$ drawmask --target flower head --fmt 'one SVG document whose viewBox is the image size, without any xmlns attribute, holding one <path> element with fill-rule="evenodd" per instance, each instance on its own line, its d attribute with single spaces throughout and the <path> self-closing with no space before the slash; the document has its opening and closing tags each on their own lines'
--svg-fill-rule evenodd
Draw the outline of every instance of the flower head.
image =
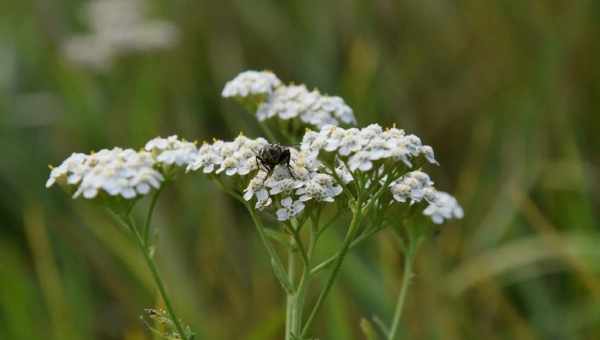
<svg viewBox="0 0 600 340">
<path fill-rule="evenodd" d="M 327 125 L 356 124 L 352 109 L 339 97 L 333 97 L 322 95 L 316 90 L 310 91 L 303 85 L 291 85 L 278 87 L 275 92 L 259 105 L 256 115 L 260 121 L 274 117 L 284 120 L 297 118 L 306 124 L 320 128 Z"/>
<path fill-rule="evenodd" d="M 459 219 L 463 218 L 464 214 L 463 209 L 455 198 L 451 195 L 445 192 L 439 191 L 434 193 L 433 197 L 430 201 L 429 205 L 423 212 L 423 214 L 430 217 L 435 224 L 439 224 L 443 223 L 446 219 Z"/>
<path fill-rule="evenodd" d="M 286 197 L 280 201 L 281 208 L 277 210 L 276 214 L 279 221 L 285 221 L 289 220 L 299 214 L 303 209 L 304 211 L 305 206 L 303 202 L 299 200 L 294 201 L 291 197 Z"/>
<path fill-rule="evenodd" d="M 88 199 L 94 199 L 101 191 L 111 196 L 120 196 L 126 199 L 132 199 L 140 195 L 148 194 L 153 188 L 158 190 L 164 178 L 154 167 L 156 162 L 151 153 L 143 151 L 138 152 L 131 149 L 112 148 L 114 149 L 104 149 L 88 155 L 82 154 L 73 154 L 60 165 L 52 170 L 46 186 L 50 187 L 56 182 L 64 184 L 75 189 L 74 198 L 81 196 Z"/>
<path fill-rule="evenodd" d="M 73 185 L 79 183 L 88 170 L 88 166 L 86 163 L 88 156 L 81 153 L 74 153 L 66 159 L 58 166 L 51 169 L 50 175 L 46 183 L 46 188 L 49 188 L 57 182 L 62 182 L 62 184 L 66 184 Z"/>
<path fill-rule="evenodd" d="M 219 140 L 215 140 L 212 144 L 208 143 L 204 143 L 198 150 L 194 157 L 190 162 L 187 168 L 188 171 L 195 171 L 201 169 L 205 173 L 225 174 L 228 176 L 239 175 L 244 176 L 257 169 L 258 167 L 256 156 L 261 148 L 269 143 L 263 138 L 252 139 L 241 135 L 231 142 L 226 142 Z"/>
<path fill-rule="evenodd" d="M 271 72 L 244 71 L 235 78 L 227 83 L 221 95 L 226 98 L 233 97 L 239 99 L 251 99 L 258 105 L 256 116 L 260 122 L 272 118 L 276 118 L 284 120 L 297 119 L 305 124 L 320 128 L 327 125 L 355 125 L 356 121 L 352 110 L 341 97 L 323 95 L 317 90 L 309 91 L 305 85 L 282 85 L 280 80 Z"/>
<path fill-rule="evenodd" d="M 281 85 L 281 82 L 274 73 L 267 71 L 246 71 L 241 73 L 232 80 L 227 82 L 222 92 L 222 96 L 225 98 L 235 97 L 239 98 L 243 98 L 257 96 L 270 96 L 276 88 Z"/>
<path fill-rule="evenodd" d="M 395 201 L 404 202 L 410 201 L 411 205 L 424 199 L 433 200 L 432 195 L 435 191 L 433 186 L 433 182 L 427 174 L 419 170 L 410 172 L 396 180 L 390 185 L 390 190 Z"/>
<path fill-rule="evenodd" d="M 305 134 L 300 148 L 309 154 L 318 155 L 321 150 L 328 152 L 335 152 L 339 158 L 346 159 L 349 170 L 353 172 L 358 171 L 363 172 L 372 171 L 375 162 L 385 160 L 400 161 L 410 168 L 412 164 L 411 159 L 423 154 L 430 163 L 437 164 L 433 156 L 433 150 L 430 146 L 422 145 L 421 141 L 416 135 L 406 135 L 403 130 L 392 128 L 384 130 L 377 124 L 373 124 L 361 129 L 352 128 L 348 129 L 330 125 L 324 127 L 318 132 L 310 131 Z"/>
<path fill-rule="evenodd" d="M 196 159 L 197 149 L 194 143 L 193 143 L 178 139 L 177 135 L 173 135 L 167 138 L 157 137 L 147 142 L 145 146 L 145 150 L 151 152 L 155 155 L 157 162 L 167 165 L 187 166 Z"/>
</svg>

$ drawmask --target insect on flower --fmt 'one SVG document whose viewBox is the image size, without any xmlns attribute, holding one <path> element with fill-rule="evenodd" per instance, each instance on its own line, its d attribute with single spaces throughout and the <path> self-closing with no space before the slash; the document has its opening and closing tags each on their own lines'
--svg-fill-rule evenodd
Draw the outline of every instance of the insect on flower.
<svg viewBox="0 0 600 340">
<path fill-rule="evenodd" d="M 289 148 L 278 144 L 268 144 L 259 150 L 258 154 L 256 157 L 257 165 L 267 173 L 265 180 L 271 175 L 277 165 L 285 165 L 289 173 L 292 178 L 297 179 L 293 172 L 290 165 L 291 154 Z"/>
</svg>

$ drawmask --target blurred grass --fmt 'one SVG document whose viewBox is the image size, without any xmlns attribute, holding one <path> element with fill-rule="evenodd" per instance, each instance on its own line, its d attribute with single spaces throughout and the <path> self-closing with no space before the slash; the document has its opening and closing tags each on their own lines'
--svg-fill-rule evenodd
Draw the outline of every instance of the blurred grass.
<svg viewBox="0 0 600 340">
<path fill-rule="evenodd" d="M 156 15 L 172 20 L 182 30 L 180 45 L 167 52 L 122 58 L 105 74 L 94 74 L 67 62 L 59 55 L 60 41 L 86 27 L 78 15 L 83 1 L 5 0 L 0 5 L 0 171 L 0 339 L 148 339 L 138 318 L 143 308 L 155 304 L 153 288 L 132 244 L 102 213 L 85 202 L 73 201 L 58 190 L 44 190 L 48 164 L 57 164 L 71 152 L 93 150 L 115 145 L 139 147 L 150 137 L 175 133 L 192 140 L 235 136 L 241 128 L 250 136 L 260 135 L 253 117 L 218 96 L 225 82 L 244 69 L 272 69 L 286 82 L 293 81 L 343 96 L 354 109 L 361 123 L 395 124 L 417 134 L 434 147 L 442 166 L 430 170 L 439 188 L 456 193 L 466 210 L 466 219 L 444 227 L 440 235 L 421 249 L 402 327 L 405 339 L 600 339 L 600 289 L 598 255 L 600 192 L 600 65 L 600 4 L 596 1 L 347 1 L 154 1 Z M 201 339 L 280 339 L 282 327 L 282 297 L 271 275 L 268 262 L 244 211 L 205 180 L 192 175 L 168 190 L 158 205 L 159 263 L 182 317 L 198 331 Z M 402 260 L 388 233 L 359 249 L 344 267 L 344 274 L 318 324 L 327 339 L 361 339 L 359 321 L 376 315 L 388 320 L 399 285 Z"/>
</svg>

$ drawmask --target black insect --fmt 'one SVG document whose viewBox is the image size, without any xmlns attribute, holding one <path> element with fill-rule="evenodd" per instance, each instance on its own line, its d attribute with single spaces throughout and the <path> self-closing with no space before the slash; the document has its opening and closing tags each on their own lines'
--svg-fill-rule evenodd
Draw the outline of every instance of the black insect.
<svg viewBox="0 0 600 340">
<path fill-rule="evenodd" d="M 266 144 L 263 148 L 259 150 L 258 154 L 256 157 L 257 165 L 267 173 L 265 179 L 269 177 L 272 173 L 277 165 L 285 165 L 291 177 L 295 179 L 296 178 L 292 170 L 290 165 L 291 155 L 289 148 L 286 147 L 279 144 Z"/>
</svg>

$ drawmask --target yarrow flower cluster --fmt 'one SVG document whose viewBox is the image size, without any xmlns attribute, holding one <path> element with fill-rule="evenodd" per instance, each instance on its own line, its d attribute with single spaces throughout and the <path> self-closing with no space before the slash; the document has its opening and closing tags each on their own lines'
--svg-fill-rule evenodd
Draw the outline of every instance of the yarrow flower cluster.
<svg viewBox="0 0 600 340">
<path fill-rule="evenodd" d="M 256 158 L 258 151 L 269 143 L 263 138 L 251 139 L 245 136 L 241 135 L 231 142 L 227 142 L 220 140 L 216 140 L 212 143 L 203 143 L 199 149 L 195 157 L 190 163 L 187 168 L 188 171 L 194 171 L 202 169 L 202 173 L 209 174 L 214 173 L 218 175 L 224 172 L 227 176 L 240 175 L 246 175 L 258 168 L 258 164 Z"/>
<path fill-rule="evenodd" d="M 283 120 L 298 119 L 303 123 L 319 128 L 329 125 L 356 125 L 356 120 L 352 110 L 341 97 L 323 95 L 317 90 L 309 91 L 305 85 L 282 85 L 281 81 L 271 72 L 245 71 L 227 83 L 222 93 L 223 97 L 229 98 L 233 97 L 239 100 L 254 99 L 257 105 L 256 118 L 261 121 L 276 117 Z"/>
<path fill-rule="evenodd" d="M 389 186 L 394 199 L 398 202 L 404 203 L 408 201 L 412 204 L 420 202 L 424 199 L 430 202 L 434 200 L 435 192 L 434 183 L 427 174 L 419 170 L 410 172 L 396 180 Z"/>
<path fill-rule="evenodd" d="M 430 217 L 435 224 L 442 224 L 445 220 L 462 218 L 464 214 L 463 210 L 455 198 L 446 192 L 438 191 L 434 188 L 434 183 L 427 174 L 419 170 L 407 173 L 393 182 L 389 187 L 395 201 L 404 203 L 409 201 L 410 205 L 423 201 L 427 201 L 428 205 L 423 211 L 423 214 Z"/>
<path fill-rule="evenodd" d="M 279 220 L 287 220 L 299 214 L 305 208 L 305 202 L 311 201 L 324 202 L 333 202 L 335 197 L 342 193 L 342 188 L 331 175 L 320 172 L 320 163 L 313 159 L 308 159 L 305 154 L 290 147 L 291 157 L 290 168 L 282 164 L 275 166 L 271 174 L 259 167 L 257 156 L 261 149 L 270 144 L 263 138 L 252 139 L 241 135 L 231 142 L 216 140 L 211 143 L 204 143 L 198 150 L 193 161 L 188 164 L 187 171 L 193 171 L 200 170 L 206 174 L 233 176 L 253 176 L 244 190 L 243 198 L 248 201 L 256 199 L 255 207 L 260 210 L 272 205 L 275 198 L 279 209 L 276 213 Z"/>
<path fill-rule="evenodd" d="M 321 95 L 317 90 L 308 91 L 305 85 L 291 85 L 277 88 L 273 95 L 259 105 L 256 115 L 259 121 L 262 121 L 274 117 L 284 120 L 299 118 L 303 123 L 320 128 L 327 125 L 337 125 L 341 124 L 352 125 L 356 124 L 352 109 L 346 105 L 342 98 Z"/>
<path fill-rule="evenodd" d="M 206 174 L 246 177 L 252 175 L 243 191 L 243 198 L 248 201 L 255 199 L 256 209 L 264 209 L 275 204 L 277 218 L 282 221 L 288 220 L 300 214 L 308 201 L 331 202 L 343 192 L 343 185 L 353 182 L 358 174 L 375 171 L 380 185 L 389 178 L 394 180 L 387 184 L 395 202 L 413 204 L 425 201 L 430 205 L 422 212 L 438 224 L 447 219 L 462 218 L 462 208 L 451 195 L 436 190 L 428 174 L 418 170 L 402 174 L 389 172 L 386 168 L 397 169 L 399 164 L 411 169 L 415 158 L 422 155 L 430 163 L 437 164 L 431 147 L 422 144 L 419 138 L 395 128 L 385 130 L 375 123 L 361 129 L 353 128 L 347 129 L 329 125 L 318 131 L 306 131 L 299 150 L 290 147 L 290 165 L 278 164 L 269 172 L 259 166 L 257 156 L 262 149 L 270 145 L 265 138 L 251 139 L 241 134 L 232 141 L 215 140 L 211 143 L 203 143 L 198 149 L 195 143 L 182 140 L 175 135 L 166 138 L 158 137 L 147 142 L 143 151 L 116 148 L 89 154 L 74 153 L 59 166 L 52 170 L 46 186 L 50 187 L 56 182 L 75 188 L 74 197 L 95 198 L 101 190 L 111 196 L 119 196 L 128 199 L 147 194 L 152 188 L 159 188 L 169 167 L 178 167 L 189 171 L 199 171 Z M 329 167 L 319 158 L 333 153 L 335 167 Z M 369 179 L 364 185 L 373 186 Z M 400 176 L 395 179 L 388 176 Z"/>
<path fill-rule="evenodd" d="M 94 0 L 85 7 L 86 18 L 93 32 L 89 34 L 73 36 L 65 42 L 63 48 L 65 56 L 75 62 L 96 69 L 103 69 L 109 67 L 113 59 L 119 56 L 139 51 L 146 51 L 169 48 L 177 42 L 178 30 L 174 25 L 168 22 L 154 19 L 149 21 L 143 15 L 146 9 L 144 0 Z"/>
<path fill-rule="evenodd" d="M 145 150 L 149 152 L 152 152 L 155 157 L 157 162 L 167 165 L 174 165 L 182 167 L 186 167 L 196 159 L 197 153 L 197 149 L 195 143 L 189 142 L 184 140 L 180 140 L 177 135 L 173 135 L 167 138 L 157 137 L 146 143 Z"/>
<path fill-rule="evenodd" d="M 267 71 L 246 71 L 241 73 L 232 80 L 227 82 L 222 92 L 222 96 L 225 98 L 242 98 L 258 96 L 262 96 L 267 97 L 271 95 L 277 87 L 281 86 L 281 82 L 274 73 Z"/>
<path fill-rule="evenodd" d="M 404 131 L 396 128 L 392 128 L 384 130 L 377 124 L 373 124 L 361 129 L 355 128 L 346 129 L 329 125 L 317 132 L 309 131 L 304 135 L 301 145 L 301 149 L 316 157 L 321 150 L 328 152 L 335 152 L 340 158 L 344 159 L 351 172 L 358 170 L 363 172 L 372 170 L 375 162 L 390 159 L 394 161 L 401 161 L 408 167 L 412 167 L 412 159 L 422 154 L 431 164 L 437 164 L 431 147 L 423 144 L 416 135 L 406 135 Z"/>
<path fill-rule="evenodd" d="M 109 150 L 105 149 L 88 155 L 75 152 L 60 165 L 52 169 L 50 176 L 45 187 L 51 187 L 57 182 L 75 189 L 74 198 L 81 196 L 87 199 L 94 199 L 101 191 L 111 196 L 118 196 L 128 199 L 147 194 L 153 189 L 158 189 L 164 179 L 163 175 L 154 168 L 155 161 L 151 154 L 143 151 L 139 152 L 129 149 L 114 148 Z"/>
<path fill-rule="evenodd" d="M 431 199 L 429 199 L 429 205 L 423 212 L 423 214 L 430 217 L 435 224 L 442 224 L 445 220 L 452 219 L 462 219 L 464 215 L 463 209 L 458 202 L 455 197 L 445 192 L 440 191 L 436 191 Z"/>
<path fill-rule="evenodd" d="M 379 177 L 379 181 L 382 185 L 390 176 L 397 175 L 392 172 L 403 164 L 406 168 L 412 168 L 414 159 L 419 156 L 423 156 L 430 164 L 438 164 L 435 158 L 433 149 L 427 145 L 423 145 L 420 139 L 415 135 L 407 134 L 402 130 L 396 128 L 384 129 L 376 123 L 361 129 L 354 128 L 346 129 L 334 126 L 327 126 L 319 131 L 306 131 L 301 144 L 301 150 L 311 157 L 317 159 L 321 151 L 334 154 L 337 164 L 334 170 L 339 179 L 345 184 L 352 182 L 357 174 L 375 171 Z M 423 212 L 425 216 L 430 216 L 436 224 L 442 223 L 445 219 L 462 218 L 462 209 L 456 200 L 451 196 L 440 195 L 433 185 L 434 183 L 426 173 L 419 170 L 409 172 L 393 180 L 388 186 L 394 200 L 401 203 L 409 202 L 411 205 L 424 200 L 430 204 Z M 365 185 L 373 185 L 369 179 Z"/>
<path fill-rule="evenodd" d="M 261 209 L 270 206 L 274 198 L 279 198 L 279 208 L 276 213 L 278 220 L 285 221 L 298 215 L 305 208 L 305 202 L 311 201 L 320 202 L 334 202 L 334 198 L 342 193 L 343 189 L 340 184 L 336 182 L 334 177 L 323 172 L 320 163 L 312 159 L 307 159 L 305 154 L 291 148 L 291 168 L 281 165 L 276 166 L 271 175 L 261 169 L 250 182 L 244 191 L 244 199 L 248 201 L 256 197 L 256 208 Z"/>
</svg>

